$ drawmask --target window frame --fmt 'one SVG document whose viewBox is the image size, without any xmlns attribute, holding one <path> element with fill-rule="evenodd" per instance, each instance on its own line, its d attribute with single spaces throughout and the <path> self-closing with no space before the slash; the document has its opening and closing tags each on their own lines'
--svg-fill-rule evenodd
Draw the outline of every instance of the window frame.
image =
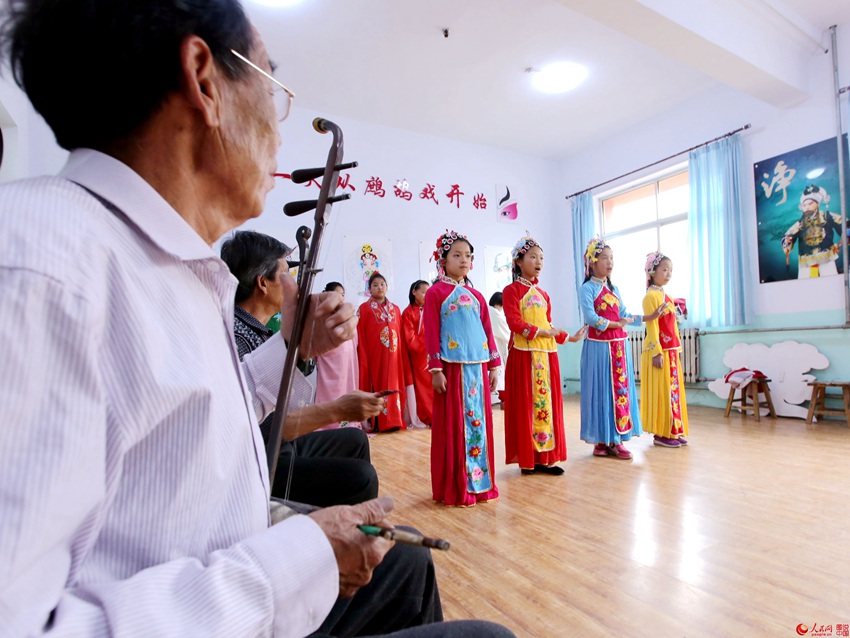
<svg viewBox="0 0 850 638">
<path fill-rule="evenodd" d="M 639 179 L 595 195 L 595 209 L 597 213 L 599 226 L 603 238 L 608 239 L 615 239 L 630 234 L 656 228 L 656 251 L 660 245 L 660 230 L 663 226 L 687 220 L 690 212 L 689 207 L 686 212 L 661 219 L 658 215 L 659 189 L 659 182 L 678 174 L 689 172 L 689 165 L 687 161 L 673 165 L 662 170 Z M 655 206 L 656 220 L 607 233 L 605 226 L 604 201 L 608 200 L 634 190 L 644 187 L 650 184 L 654 184 Z"/>
</svg>

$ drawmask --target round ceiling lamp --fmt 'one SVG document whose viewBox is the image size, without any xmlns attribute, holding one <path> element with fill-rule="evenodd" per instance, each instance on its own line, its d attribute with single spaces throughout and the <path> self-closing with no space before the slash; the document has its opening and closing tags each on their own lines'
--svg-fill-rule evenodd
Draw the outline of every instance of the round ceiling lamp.
<svg viewBox="0 0 850 638">
<path fill-rule="evenodd" d="M 531 75 L 531 82 L 533 87 L 540 92 L 551 94 L 564 93 L 574 89 L 584 82 L 588 75 L 588 69 L 580 64 L 568 61 L 563 61 L 547 65 L 538 70 L 532 68 L 526 69 Z"/>
</svg>

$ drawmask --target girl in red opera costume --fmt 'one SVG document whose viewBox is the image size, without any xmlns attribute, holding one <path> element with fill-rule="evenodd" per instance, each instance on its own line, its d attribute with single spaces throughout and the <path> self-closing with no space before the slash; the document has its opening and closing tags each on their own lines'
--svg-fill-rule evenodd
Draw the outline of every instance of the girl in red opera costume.
<svg viewBox="0 0 850 638">
<path fill-rule="evenodd" d="M 428 283 L 422 280 L 418 280 L 411 285 L 409 293 L 409 305 L 402 314 L 402 333 L 407 352 L 411 376 L 413 381 L 412 394 L 408 393 L 408 409 L 411 427 L 425 428 L 431 424 L 431 419 L 433 399 L 433 391 L 430 374 L 428 370 L 428 359 L 425 344 L 423 319 L 425 295 L 429 287 Z"/>
<path fill-rule="evenodd" d="M 505 378 L 508 399 L 504 402 L 505 416 L 506 464 L 518 463 L 523 474 L 541 473 L 559 475 L 565 472 L 554 463 L 565 461 L 567 457 L 563 418 L 563 405 L 557 344 L 581 341 L 586 331 L 586 326 L 573 335 L 551 326 L 551 304 L 548 294 L 539 287 L 538 278 L 543 266 L 543 252 L 538 243 L 530 237 L 523 237 L 512 250 L 514 282 L 504 289 L 502 297 L 505 314 L 511 333 L 510 347 Z"/>
<path fill-rule="evenodd" d="M 435 392 L 432 422 L 431 474 L 434 500 L 449 506 L 468 506 L 497 498 L 493 444 L 493 427 L 490 395 L 496 386 L 500 359 L 492 333 L 487 303 L 481 294 L 472 287 L 467 276 L 472 267 L 473 247 L 467 238 L 451 230 L 437 239 L 437 247 L 434 253 L 439 279 L 425 294 L 425 337 L 433 388 Z"/>
<path fill-rule="evenodd" d="M 401 310 L 386 298 L 387 286 L 386 280 L 378 271 L 371 275 L 368 283 L 371 299 L 361 305 L 358 312 L 359 319 L 357 327 L 360 390 L 368 392 L 391 391 L 386 397 L 383 413 L 370 420 L 373 431 L 384 432 L 406 428 L 403 418 L 403 396 L 409 371 L 406 364 L 406 351 L 401 334 Z"/>
</svg>

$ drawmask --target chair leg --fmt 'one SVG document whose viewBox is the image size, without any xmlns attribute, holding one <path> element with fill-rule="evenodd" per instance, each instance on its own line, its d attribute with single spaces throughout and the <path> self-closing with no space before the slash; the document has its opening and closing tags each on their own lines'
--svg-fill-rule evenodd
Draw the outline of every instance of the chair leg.
<svg viewBox="0 0 850 638">
<path fill-rule="evenodd" d="M 850 425 L 850 386 L 845 385 L 842 387 L 843 393 L 843 399 L 845 414 L 849 427 Z"/>
<path fill-rule="evenodd" d="M 753 413 L 756 421 L 760 423 L 760 411 L 759 407 L 760 405 L 758 397 L 760 382 L 751 383 L 748 387 L 751 395 L 753 406 Z"/>
<path fill-rule="evenodd" d="M 817 403 L 818 387 L 816 386 L 812 386 L 812 394 L 806 420 L 807 427 L 812 425 L 814 415 Z"/>
<path fill-rule="evenodd" d="M 766 382 L 763 384 L 764 388 L 765 399 L 769 410 L 769 414 L 773 419 L 777 418 L 777 417 L 772 400 L 768 383 Z"/>
<path fill-rule="evenodd" d="M 729 417 L 730 412 L 733 404 L 735 392 L 737 390 L 733 387 L 730 388 L 730 393 L 727 400 L 724 416 L 724 418 Z"/>
</svg>

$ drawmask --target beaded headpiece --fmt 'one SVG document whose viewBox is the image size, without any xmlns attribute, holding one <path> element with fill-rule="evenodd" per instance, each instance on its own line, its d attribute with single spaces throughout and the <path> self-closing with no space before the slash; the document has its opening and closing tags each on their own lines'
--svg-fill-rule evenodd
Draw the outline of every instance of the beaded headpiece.
<svg viewBox="0 0 850 638">
<path fill-rule="evenodd" d="M 652 278 L 656 268 L 663 260 L 669 258 L 659 251 L 648 253 L 645 264 L 646 282 L 647 287 L 651 286 Z"/>
<path fill-rule="evenodd" d="M 585 272 L 585 276 L 591 275 L 591 265 L 597 262 L 599 256 L 604 248 L 609 247 L 602 238 L 596 237 L 588 242 L 584 256 Z"/>
<path fill-rule="evenodd" d="M 462 235 L 453 230 L 448 230 L 438 238 L 436 242 L 436 248 L 432 255 L 432 259 L 436 264 L 438 273 L 441 277 L 445 275 L 445 257 L 448 252 L 455 241 L 462 240 L 469 244 L 471 251 L 474 250 L 466 235 Z M 474 262 L 474 255 L 470 257 Z"/>
<path fill-rule="evenodd" d="M 512 261 L 516 261 L 520 258 L 532 248 L 537 247 L 542 248 L 531 236 L 530 238 L 528 231 L 526 231 L 526 236 L 523 237 L 516 243 L 511 252 L 512 257 Z"/>
</svg>

